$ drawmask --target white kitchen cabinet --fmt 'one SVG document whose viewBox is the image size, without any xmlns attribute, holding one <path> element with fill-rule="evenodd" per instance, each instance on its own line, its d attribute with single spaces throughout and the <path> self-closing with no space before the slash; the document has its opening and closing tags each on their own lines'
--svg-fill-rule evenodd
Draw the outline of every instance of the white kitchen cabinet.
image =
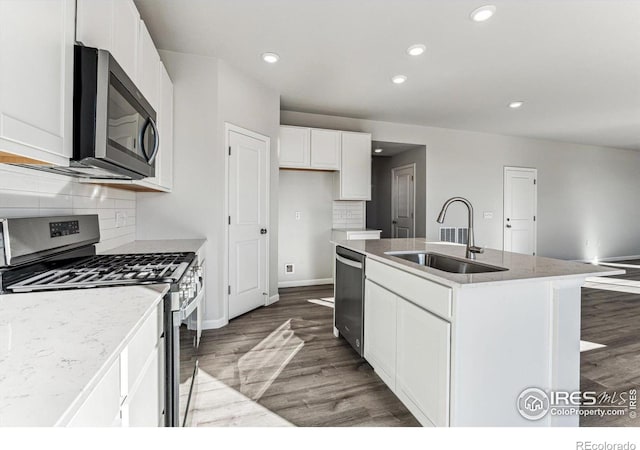
<svg viewBox="0 0 640 450">
<path fill-rule="evenodd" d="M 365 298 L 364 339 L 364 357 L 372 366 L 383 381 L 394 391 L 396 382 L 396 312 L 398 297 L 386 289 L 366 279 L 365 286 Z"/>
<path fill-rule="evenodd" d="M 29 163 L 42 162 L 66 166 L 72 154 L 73 53 L 75 21 L 75 0 L 42 0 L 38 1 L 0 0 L 0 162 Z"/>
<path fill-rule="evenodd" d="M 397 356 L 395 393 L 415 416 L 425 425 L 424 417 L 435 426 L 449 426 L 450 358 L 450 348 L 451 324 L 406 300 L 399 300 L 397 307 Z"/>
<path fill-rule="evenodd" d="M 371 200 L 371 135 L 366 133 L 341 132 L 341 164 L 340 171 L 334 175 L 334 200 Z"/>
<path fill-rule="evenodd" d="M 84 45 L 109 51 L 130 78 L 135 82 L 137 81 L 137 74 L 140 21 L 140 16 L 133 0 L 77 0 L 76 40 Z"/>
<path fill-rule="evenodd" d="M 140 21 L 139 26 L 138 59 L 137 86 L 141 92 L 154 109 L 157 111 L 159 106 L 160 86 L 160 73 L 158 68 L 160 63 L 160 57 L 144 21 Z"/>
<path fill-rule="evenodd" d="M 331 170 L 340 170 L 341 142 L 341 132 L 336 130 L 314 129 L 310 129 L 310 166 L 312 169 Z"/>
<path fill-rule="evenodd" d="M 154 311 L 138 329 L 116 360 L 109 368 L 69 422 L 68 426 L 94 426 L 98 427 L 109 426 L 160 426 L 164 425 L 164 350 L 163 323 L 163 304 L 161 301 Z"/>
<path fill-rule="evenodd" d="M 281 168 L 310 168 L 310 129 L 301 127 L 281 126 L 279 140 L 279 164 Z"/>
</svg>

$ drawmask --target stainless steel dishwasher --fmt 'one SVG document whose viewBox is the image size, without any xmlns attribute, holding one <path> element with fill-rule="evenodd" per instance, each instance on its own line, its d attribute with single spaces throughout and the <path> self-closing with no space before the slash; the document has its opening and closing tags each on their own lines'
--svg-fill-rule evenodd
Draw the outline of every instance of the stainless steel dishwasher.
<svg viewBox="0 0 640 450">
<path fill-rule="evenodd" d="M 336 252 L 335 303 L 334 318 L 335 326 L 339 334 L 345 338 L 361 357 L 363 353 L 364 327 L 364 304 L 365 256 L 337 245 Z"/>
</svg>

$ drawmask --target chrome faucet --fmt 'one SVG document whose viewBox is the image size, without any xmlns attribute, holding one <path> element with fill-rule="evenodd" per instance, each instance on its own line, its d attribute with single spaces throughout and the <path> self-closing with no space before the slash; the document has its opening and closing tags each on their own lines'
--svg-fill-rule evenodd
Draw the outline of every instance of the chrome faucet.
<svg viewBox="0 0 640 450">
<path fill-rule="evenodd" d="M 471 259 L 475 259 L 475 253 L 483 253 L 484 249 L 480 247 L 475 246 L 473 226 L 473 208 L 471 204 L 467 199 L 460 197 L 452 197 L 445 202 L 437 218 L 437 222 L 441 224 L 444 222 L 447 210 L 450 205 L 455 202 L 460 202 L 466 204 L 468 211 L 468 240 L 466 250 L 466 258 Z"/>
</svg>

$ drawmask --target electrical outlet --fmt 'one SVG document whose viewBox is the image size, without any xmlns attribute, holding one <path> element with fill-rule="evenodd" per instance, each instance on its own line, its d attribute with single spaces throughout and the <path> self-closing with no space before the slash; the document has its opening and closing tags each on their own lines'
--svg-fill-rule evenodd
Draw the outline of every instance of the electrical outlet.
<svg viewBox="0 0 640 450">
<path fill-rule="evenodd" d="M 294 264 L 290 263 L 286 263 L 284 268 L 285 270 L 285 274 L 293 274 L 295 271 Z"/>
<path fill-rule="evenodd" d="M 300 211 L 296 211 L 295 214 L 295 219 L 297 220 L 301 220 L 301 213 Z"/>
<path fill-rule="evenodd" d="M 493 212 L 491 211 L 487 211 L 483 213 L 483 218 L 486 219 L 493 219 Z"/>
<path fill-rule="evenodd" d="M 116 211 L 115 215 L 115 219 L 116 225 L 115 223 L 116 228 L 118 228 L 126 226 L 127 219 L 127 215 L 126 212 L 122 211 Z"/>
</svg>

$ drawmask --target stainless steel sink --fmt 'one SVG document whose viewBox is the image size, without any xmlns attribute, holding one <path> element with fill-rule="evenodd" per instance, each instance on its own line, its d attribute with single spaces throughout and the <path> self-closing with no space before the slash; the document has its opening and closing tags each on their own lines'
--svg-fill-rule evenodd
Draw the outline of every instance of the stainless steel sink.
<svg viewBox="0 0 640 450">
<path fill-rule="evenodd" d="M 509 270 L 505 268 L 480 263 L 473 261 L 434 253 L 420 252 L 386 252 L 385 254 L 412 262 L 424 266 L 451 273 L 466 274 L 484 273 L 504 271 Z"/>
</svg>

